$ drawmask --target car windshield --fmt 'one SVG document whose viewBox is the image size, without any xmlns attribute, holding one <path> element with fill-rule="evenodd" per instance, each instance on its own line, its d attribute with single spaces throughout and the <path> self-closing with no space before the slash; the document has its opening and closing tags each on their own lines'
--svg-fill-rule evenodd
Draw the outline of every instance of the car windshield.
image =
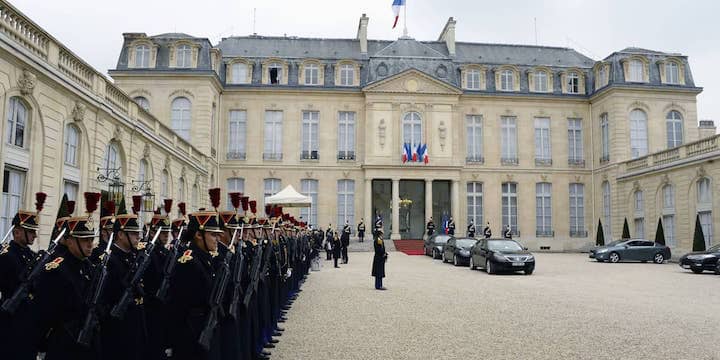
<svg viewBox="0 0 720 360">
<path fill-rule="evenodd" d="M 444 236 L 436 236 L 434 239 L 435 244 L 443 244 L 447 242 L 449 240 L 450 236 L 446 236 L 442 235 Z"/>
<path fill-rule="evenodd" d="M 476 240 L 472 239 L 457 239 L 457 241 L 456 243 L 458 247 L 466 248 L 467 247 L 471 247 L 476 244 Z"/>
<path fill-rule="evenodd" d="M 496 241 L 488 241 L 488 246 L 489 250 L 494 251 L 504 252 L 511 251 L 520 251 L 524 249 L 516 242 L 509 240 L 498 240 Z"/>
</svg>

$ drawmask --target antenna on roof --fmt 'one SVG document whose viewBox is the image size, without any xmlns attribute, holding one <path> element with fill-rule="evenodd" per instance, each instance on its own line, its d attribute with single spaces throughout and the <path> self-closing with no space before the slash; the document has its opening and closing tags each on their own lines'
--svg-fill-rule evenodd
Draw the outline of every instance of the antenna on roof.
<svg viewBox="0 0 720 360">
<path fill-rule="evenodd" d="M 537 24 L 537 19 L 538 18 L 534 17 L 534 24 L 535 42 L 536 47 L 538 44 Z"/>
<path fill-rule="evenodd" d="M 253 8 L 253 35 L 257 35 L 256 30 L 256 8 Z"/>
</svg>

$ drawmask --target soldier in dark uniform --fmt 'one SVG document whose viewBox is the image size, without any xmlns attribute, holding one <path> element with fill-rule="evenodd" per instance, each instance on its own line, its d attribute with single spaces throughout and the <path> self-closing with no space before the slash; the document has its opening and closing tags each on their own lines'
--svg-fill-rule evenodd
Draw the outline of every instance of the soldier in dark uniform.
<svg viewBox="0 0 720 360">
<path fill-rule="evenodd" d="M 331 236 L 333 257 L 334 261 L 334 266 L 335 268 L 339 268 L 338 264 L 338 260 L 342 257 L 342 244 L 338 235 L 335 231 Z"/>
<path fill-rule="evenodd" d="M 348 224 L 347 220 L 343 228 L 341 237 L 342 255 L 343 264 L 347 264 L 349 259 L 348 258 L 348 250 L 350 239 L 351 230 L 350 227 L 349 222 Z"/>
<path fill-rule="evenodd" d="M 95 235 L 91 212 L 88 216 L 68 218 L 56 224 L 67 227 L 67 232 L 58 245 L 36 281 L 33 299 L 30 303 L 31 318 L 23 319 L 23 321 L 33 321 L 36 325 L 34 337 L 43 343 L 43 347 L 46 353 L 45 360 L 91 360 L 100 359 L 98 336 L 94 337 L 90 347 L 85 347 L 77 343 L 77 337 L 82 326 L 82 322 L 88 311 L 85 301 L 85 295 L 91 285 L 92 265 L 88 259 L 92 251 Z"/>
<path fill-rule="evenodd" d="M 364 242 L 365 229 L 366 229 L 364 222 L 364 219 L 361 218 L 360 222 L 357 227 L 358 235 L 359 242 Z"/>
<path fill-rule="evenodd" d="M 435 225 L 431 216 L 426 226 L 427 232 L 427 236 L 429 237 L 433 235 L 435 231 Z"/>
<path fill-rule="evenodd" d="M 326 260 L 331 260 L 333 259 L 332 254 L 333 256 L 333 231 L 331 225 L 330 223 L 325 233 L 325 247 L 327 258 Z"/>
<path fill-rule="evenodd" d="M 449 235 L 453 236 L 455 233 L 455 223 L 453 218 L 451 216 L 448 221 L 447 232 Z"/>
<path fill-rule="evenodd" d="M 37 254 L 29 248 L 34 244 L 39 226 L 39 213 L 42 209 L 46 197 L 45 193 L 37 193 L 36 212 L 20 210 L 14 217 L 12 221 L 12 239 L 0 245 L 0 295 L 0 303 L 2 303 L 13 295 L 28 274 Z M 15 349 L 3 359 L 21 359 L 34 360 L 36 355 L 33 341 L 22 335 L 19 329 L 32 324 L 19 322 L 22 312 L 26 311 L 28 306 L 25 301 L 13 314 L 0 311 L 0 351 Z"/>
<path fill-rule="evenodd" d="M 472 219 L 468 225 L 467 232 L 467 236 L 470 237 L 474 238 L 475 236 L 475 225 Z"/>
<path fill-rule="evenodd" d="M 181 216 L 178 218 L 172 221 L 172 226 L 171 230 L 172 238 L 172 246 L 182 242 L 181 239 L 182 235 L 181 234 L 181 230 L 183 231 L 187 229 L 186 208 L 186 204 L 182 202 L 178 204 L 179 212 Z M 180 244 L 182 249 L 185 244 Z"/>
<path fill-rule="evenodd" d="M 491 231 L 489 222 L 487 222 L 487 224 L 483 231 L 483 234 L 486 239 L 491 237 L 492 235 L 492 231 Z"/>
<path fill-rule="evenodd" d="M 512 239 L 512 231 L 510 225 L 506 225 L 506 228 L 504 232 L 503 237 L 506 239 Z"/>
<path fill-rule="evenodd" d="M 214 272 L 211 253 L 217 252 L 217 243 L 223 231 L 219 228 L 218 213 L 203 211 L 189 214 L 188 228 L 183 232 L 183 238 L 188 244 L 187 248 L 178 259 L 169 289 L 171 321 L 170 343 L 174 360 L 207 360 L 219 358 L 218 347 L 211 347 L 209 352 L 203 349 L 198 340 L 210 311 L 210 306 L 208 298 L 213 286 Z"/>
<path fill-rule="evenodd" d="M 224 232 L 218 244 L 218 256 L 214 258 L 217 266 L 221 266 L 226 256 L 232 256 L 238 251 L 243 251 L 242 246 L 242 241 L 239 237 L 242 226 L 238 218 L 237 209 L 239 207 L 240 193 L 230 193 L 235 211 L 224 211 L 219 213 L 222 227 Z M 219 344 L 222 359 L 238 359 L 245 347 L 243 342 L 248 340 L 240 334 L 240 323 L 242 319 L 235 319 L 227 312 L 219 316 L 218 328 L 219 327 Z M 226 288 L 223 300 L 223 309 L 229 309 L 230 305 L 233 301 L 233 291 L 235 285 L 230 278 Z M 230 265 L 231 275 L 234 271 L 235 267 L 241 265 L 233 261 Z"/>
<path fill-rule="evenodd" d="M 375 228 L 374 235 L 374 254 L 371 274 L 375 279 L 375 289 L 380 290 L 386 290 L 382 283 L 383 279 L 385 276 L 385 263 L 387 259 L 387 253 L 384 246 L 383 234 L 383 230 L 382 226 Z"/>
<path fill-rule="evenodd" d="M 156 295 L 164 276 L 164 267 L 170 254 L 168 249 L 172 228 L 168 215 L 172 208 L 172 199 L 164 199 L 164 205 L 165 215 L 154 214 L 150 223 L 150 229 L 153 234 L 159 229 L 160 233 L 156 244 L 150 254 L 150 262 L 143 276 L 144 290 L 145 294 L 144 301 L 148 332 L 147 343 L 144 350 L 144 360 L 162 360 L 167 358 L 165 349 L 169 348 L 168 331 L 169 314 L 165 305 Z"/>
<path fill-rule="evenodd" d="M 133 291 L 133 298 L 122 317 L 117 318 L 107 313 L 100 319 L 101 325 L 100 337 L 102 349 L 102 359 L 133 360 L 141 360 L 147 339 L 143 284 L 142 280 Z M 112 309 L 120 300 L 134 271 L 138 251 L 144 251 L 146 243 L 140 241 L 141 229 L 137 214 L 121 214 L 116 217 L 113 230 L 115 235 L 111 247 L 112 251 L 107 266 L 108 275 L 102 294 L 101 303 L 108 309 Z"/>
<path fill-rule="evenodd" d="M 101 257 L 105 250 L 114 226 L 115 216 L 115 203 L 112 201 L 106 201 L 101 210 L 101 214 L 99 226 L 100 230 L 100 236 L 98 244 L 99 245 L 94 248 L 89 260 L 95 265 L 99 264 L 101 260 Z"/>
</svg>

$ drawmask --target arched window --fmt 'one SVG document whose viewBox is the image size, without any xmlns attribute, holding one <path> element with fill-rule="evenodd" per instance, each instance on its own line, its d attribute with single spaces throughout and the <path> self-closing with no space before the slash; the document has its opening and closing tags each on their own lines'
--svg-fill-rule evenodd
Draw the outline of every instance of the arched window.
<svg viewBox="0 0 720 360">
<path fill-rule="evenodd" d="M 161 176 L 161 197 L 163 201 L 168 198 L 169 190 L 169 174 L 167 170 L 163 169 Z"/>
<path fill-rule="evenodd" d="M 135 47 L 135 68 L 148 68 L 149 66 L 150 52 L 150 48 L 146 45 L 139 45 Z"/>
<path fill-rule="evenodd" d="M 178 201 L 180 202 L 182 202 L 186 199 L 184 198 L 185 192 L 184 194 L 185 183 L 184 178 L 180 177 L 178 181 Z"/>
<path fill-rule="evenodd" d="M 182 67 L 186 68 L 192 66 L 191 57 L 192 51 L 190 45 L 179 45 L 176 50 L 176 67 Z"/>
<path fill-rule="evenodd" d="M 641 157 L 646 155 L 648 151 L 647 117 L 646 112 L 635 108 L 630 114 L 630 134 L 631 156 L 633 158 Z"/>
<path fill-rule="evenodd" d="M 232 75 L 231 84 L 244 84 L 248 83 L 248 65 L 244 63 L 233 63 L 231 69 Z"/>
<path fill-rule="evenodd" d="M 147 170 L 148 164 L 146 160 L 145 159 L 141 159 L 139 163 L 139 166 L 137 180 L 138 182 L 142 182 L 146 181 L 147 175 Z"/>
<path fill-rule="evenodd" d="M 681 114 L 677 111 L 670 111 L 667 116 L 666 120 L 667 140 L 667 147 L 671 148 L 679 146 L 683 143 L 683 120 Z"/>
<path fill-rule="evenodd" d="M 609 144 L 609 120 L 608 115 L 609 114 L 605 113 L 601 115 L 600 123 L 601 131 L 601 162 L 609 160 L 609 151 L 610 147 Z"/>
<path fill-rule="evenodd" d="M 244 192 L 244 178 L 227 178 L 227 206 L 228 211 L 233 209 L 229 194 L 233 192 Z"/>
<path fill-rule="evenodd" d="M 148 99 L 142 96 L 138 96 L 133 98 L 133 100 L 144 110 L 149 112 L 150 109 L 150 105 Z"/>
<path fill-rule="evenodd" d="M 475 90 L 479 90 L 480 88 L 480 71 L 476 69 L 471 69 L 466 71 L 466 88 L 468 89 Z M 482 224 L 478 224 L 479 227 Z"/>
<path fill-rule="evenodd" d="M 122 167 L 121 156 L 119 147 L 117 143 L 112 142 L 108 145 L 103 163 L 103 166 L 107 169 L 109 174 L 112 175 L 110 170 L 114 170 L 117 171 L 117 175 L 122 179 Z"/>
<path fill-rule="evenodd" d="M 501 83 L 500 89 L 503 91 L 513 91 L 514 89 L 514 72 L 511 70 L 503 70 L 500 77 Z"/>
<path fill-rule="evenodd" d="M 662 194 L 663 198 L 662 201 L 663 205 L 662 210 L 662 220 L 665 239 L 668 246 L 676 246 L 675 233 L 675 193 L 673 185 L 665 185 L 662 189 Z"/>
<path fill-rule="evenodd" d="M 603 226 L 604 236 L 609 239 L 612 239 L 611 216 L 611 191 L 609 181 L 602 182 L 602 190 L 603 212 Z"/>
<path fill-rule="evenodd" d="M 403 123 L 403 143 L 410 143 L 411 149 L 415 149 L 418 145 L 422 143 L 422 122 L 420 114 L 416 112 L 409 112 L 404 115 L 402 125 Z"/>
<path fill-rule="evenodd" d="M 67 125 L 65 132 L 65 142 L 64 163 L 69 166 L 78 167 L 79 143 L 79 132 L 75 126 L 71 125 Z"/>
<path fill-rule="evenodd" d="M 697 181 L 697 204 L 707 204 L 712 205 L 712 194 L 711 190 L 710 181 L 708 178 L 703 178 Z"/>
<path fill-rule="evenodd" d="M 184 97 L 178 97 L 172 101 L 171 126 L 172 128 L 179 136 L 188 141 L 190 140 L 191 120 L 191 101 Z"/>
<path fill-rule="evenodd" d="M 270 63 L 267 68 L 268 68 L 268 80 L 269 84 L 278 84 L 282 83 L 282 78 L 283 68 L 282 64 L 273 62 L 275 63 Z"/>
<path fill-rule="evenodd" d="M 697 203 L 696 208 L 705 240 L 706 246 L 707 247 L 713 246 L 712 206 L 712 193 L 711 182 L 709 178 L 703 178 L 697 181 Z"/>
<path fill-rule="evenodd" d="M 24 148 L 25 144 L 29 113 L 27 108 L 20 98 L 16 97 L 10 97 L 7 115 L 7 143 Z"/>
<path fill-rule="evenodd" d="M 629 62 L 628 74 L 629 72 L 629 77 L 628 81 L 633 82 L 644 82 L 644 65 L 642 61 L 634 59 Z"/>
</svg>

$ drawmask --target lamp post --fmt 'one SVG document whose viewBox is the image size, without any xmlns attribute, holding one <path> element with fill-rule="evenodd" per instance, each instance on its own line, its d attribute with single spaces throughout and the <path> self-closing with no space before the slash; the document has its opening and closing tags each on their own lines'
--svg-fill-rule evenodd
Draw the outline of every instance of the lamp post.
<svg viewBox="0 0 720 360">
<path fill-rule="evenodd" d="M 97 179 L 99 183 L 108 183 L 108 188 L 109 198 L 117 204 L 123 199 L 124 195 L 124 184 L 121 180 L 120 172 L 121 168 L 101 168 L 97 167 L 98 174 Z"/>
<path fill-rule="evenodd" d="M 138 192 L 142 195 L 142 200 L 140 212 L 144 214 L 153 213 L 155 205 L 154 195 L 151 190 L 150 184 L 152 183 L 152 180 L 138 180 L 140 181 L 132 180 L 132 192 Z M 141 227 L 144 227 L 145 219 L 144 220 L 145 215 L 143 215 L 143 219 L 141 219 Z"/>
</svg>

